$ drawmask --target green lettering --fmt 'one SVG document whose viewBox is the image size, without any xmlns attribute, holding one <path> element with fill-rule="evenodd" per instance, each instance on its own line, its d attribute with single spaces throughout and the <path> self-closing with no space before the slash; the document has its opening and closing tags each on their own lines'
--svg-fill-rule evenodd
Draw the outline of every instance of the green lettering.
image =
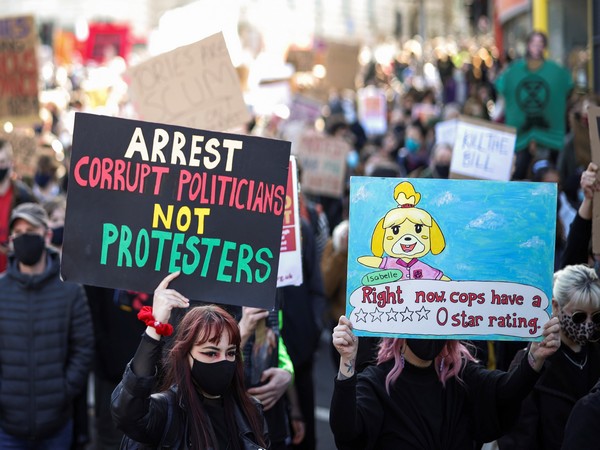
<svg viewBox="0 0 600 450">
<path fill-rule="evenodd" d="M 167 231 L 153 230 L 151 234 L 151 238 L 159 240 L 158 245 L 155 267 L 155 271 L 161 271 L 161 265 L 164 248 L 164 242 L 172 240 L 173 233 Z"/>
<path fill-rule="evenodd" d="M 191 236 L 186 242 L 186 247 L 193 255 L 193 261 L 190 263 L 188 259 L 188 255 L 186 253 L 182 259 L 182 272 L 187 275 L 192 274 L 196 269 L 200 261 L 201 257 L 200 253 L 196 246 L 200 243 L 200 239 L 196 236 Z"/>
<path fill-rule="evenodd" d="M 217 274 L 217 280 L 225 282 L 231 282 L 232 276 L 224 273 L 225 269 L 233 266 L 233 262 L 228 259 L 228 254 L 230 250 L 235 250 L 238 245 L 234 242 L 228 241 L 224 241 Z"/>
<path fill-rule="evenodd" d="M 133 259 L 129 247 L 132 242 L 132 232 L 130 228 L 126 225 L 121 225 L 121 238 L 119 242 L 118 259 L 117 266 L 122 268 L 123 264 L 123 257 L 125 260 L 125 267 L 132 267 L 132 261 Z"/>
<path fill-rule="evenodd" d="M 235 281 L 240 283 L 241 279 L 241 272 L 243 271 L 246 275 L 246 282 L 252 283 L 252 273 L 249 264 L 253 257 L 253 252 L 252 247 L 246 244 L 241 244 L 239 250 L 237 265 L 236 277 Z"/>
<path fill-rule="evenodd" d="M 257 282 L 261 283 L 265 281 L 269 278 L 271 271 L 271 266 L 268 261 L 262 258 L 264 252 L 269 259 L 273 260 L 273 254 L 269 248 L 260 248 L 256 253 L 255 258 L 258 264 L 264 265 L 266 269 L 264 275 L 261 276 L 260 269 L 256 269 L 255 274 L 255 278 Z"/>
<path fill-rule="evenodd" d="M 202 245 L 207 246 L 204 262 L 202 266 L 201 275 L 202 277 L 206 277 L 208 272 L 209 267 L 212 254 L 214 247 L 220 246 L 221 240 L 217 238 L 202 238 Z"/>
<path fill-rule="evenodd" d="M 181 257 L 181 253 L 178 248 L 184 241 L 185 235 L 182 233 L 175 233 L 173 237 L 173 243 L 170 257 L 169 274 L 180 270 L 178 263 Z"/>
<path fill-rule="evenodd" d="M 111 223 L 104 223 L 103 226 L 102 242 L 101 255 L 101 264 L 106 265 L 107 263 L 108 247 L 112 244 L 116 242 L 118 235 L 117 227 Z"/>
<path fill-rule="evenodd" d="M 149 237 L 147 230 L 141 229 L 137 237 L 136 242 L 135 261 L 137 267 L 144 267 L 149 257 L 150 248 Z M 140 251 L 143 246 L 143 253 Z"/>
</svg>

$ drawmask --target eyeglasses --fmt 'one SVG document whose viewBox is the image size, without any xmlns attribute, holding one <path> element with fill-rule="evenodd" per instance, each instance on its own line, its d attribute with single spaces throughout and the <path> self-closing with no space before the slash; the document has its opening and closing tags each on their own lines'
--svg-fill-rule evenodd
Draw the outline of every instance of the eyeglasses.
<svg viewBox="0 0 600 450">
<path fill-rule="evenodd" d="M 572 321 L 576 324 L 580 324 L 585 322 L 589 314 L 583 311 L 576 311 L 571 315 Z M 600 325 L 600 311 L 596 311 L 590 315 L 592 323 L 597 324 L 595 325 Z"/>
</svg>

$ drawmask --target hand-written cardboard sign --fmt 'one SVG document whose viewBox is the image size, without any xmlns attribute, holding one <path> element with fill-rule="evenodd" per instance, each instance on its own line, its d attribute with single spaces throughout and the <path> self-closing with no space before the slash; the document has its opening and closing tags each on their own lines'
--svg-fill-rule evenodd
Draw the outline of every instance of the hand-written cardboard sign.
<svg viewBox="0 0 600 450">
<path fill-rule="evenodd" d="M 350 149 L 349 144 L 343 139 L 324 135 L 313 131 L 306 131 L 301 137 L 297 147 L 297 155 L 300 161 L 302 169 L 301 185 L 306 192 L 317 195 L 324 195 L 334 197 L 341 197 L 345 189 L 346 164 L 347 156 Z"/>
<path fill-rule="evenodd" d="M 365 131 L 369 135 L 383 135 L 387 130 L 387 102 L 385 93 L 383 89 L 372 86 L 368 86 L 359 90 L 357 93 L 358 117 L 361 124 Z"/>
<path fill-rule="evenodd" d="M 456 132 L 458 124 L 458 119 L 451 119 L 449 120 L 441 121 L 435 124 L 435 144 L 447 144 L 453 147 L 455 143 L 456 139 Z"/>
<path fill-rule="evenodd" d="M 218 33 L 196 43 L 181 47 L 153 58 L 130 69 L 132 97 L 142 118 L 151 121 L 205 129 L 224 131 L 246 123 L 251 116 L 244 101 L 238 76 L 232 64 L 223 35 Z"/>
<path fill-rule="evenodd" d="M 300 121 L 308 123 L 312 125 L 321 116 L 322 102 L 300 94 L 296 94 L 292 99 L 290 106 L 290 112 L 289 121 Z"/>
<path fill-rule="evenodd" d="M 289 169 L 283 225 L 280 255 L 278 273 L 277 287 L 293 285 L 297 286 L 302 284 L 303 280 L 301 252 L 300 229 L 300 221 L 298 195 L 297 169 L 295 156 L 291 156 Z"/>
<path fill-rule="evenodd" d="M 61 272 L 63 279 L 92 285 L 151 292 L 168 272 L 182 271 L 171 286 L 193 300 L 272 308 L 274 304 L 290 150 L 289 142 L 78 113 L 75 123 Z"/>
<path fill-rule="evenodd" d="M 39 112 L 38 87 L 38 65 L 36 53 L 37 40 L 37 30 L 33 16 L 19 16 L 0 19 L 0 121 L 10 121 L 14 123 L 34 123 L 40 121 Z"/>
<path fill-rule="evenodd" d="M 9 133 L 0 130 L 0 139 L 7 140 L 11 144 L 13 151 L 13 166 L 14 172 L 20 177 L 33 179 L 36 171 L 36 166 L 38 154 L 37 140 L 33 130 L 29 128 L 18 128 Z"/>
<path fill-rule="evenodd" d="M 354 90 L 356 87 L 356 78 L 360 68 L 358 58 L 360 47 L 355 44 L 348 44 L 330 41 L 326 43 L 325 63 L 326 73 L 324 81 L 327 87 L 335 89 L 349 89 Z"/>
<path fill-rule="evenodd" d="M 410 337 L 420 336 L 454 339 L 496 339 L 529 340 L 541 338 L 543 325 L 550 317 L 556 217 L 556 185 L 549 183 L 519 183 L 466 180 L 410 179 L 352 177 L 350 187 L 350 223 L 347 296 L 347 313 L 357 334 L 363 336 Z"/>
<path fill-rule="evenodd" d="M 588 111 L 588 116 L 589 130 L 591 149 L 591 156 L 592 160 L 596 165 L 600 166 L 600 106 L 589 106 Z M 592 215 L 592 249 L 594 254 L 600 254 L 600 208 L 594 207 Z M 593 204 L 598 205 L 600 204 L 600 192 L 594 191 Z"/>
<path fill-rule="evenodd" d="M 466 117 L 462 117 L 455 121 L 454 142 L 450 171 L 451 177 L 464 177 L 502 181 L 509 181 L 511 176 L 516 136 L 516 132 L 514 128 Z M 445 132 L 446 140 L 451 133 L 442 127 L 441 131 Z"/>
</svg>

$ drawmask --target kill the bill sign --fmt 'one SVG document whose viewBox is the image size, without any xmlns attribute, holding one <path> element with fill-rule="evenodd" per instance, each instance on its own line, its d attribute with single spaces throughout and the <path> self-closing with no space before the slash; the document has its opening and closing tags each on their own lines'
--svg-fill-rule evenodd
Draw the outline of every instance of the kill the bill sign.
<svg viewBox="0 0 600 450">
<path fill-rule="evenodd" d="M 93 285 L 147 292 L 151 292 L 168 272 L 182 271 L 171 285 L 192 300 L 259 307 L 271 309 L 274 304 L 290 154 L 290 142 L 78 113 L 75 122 L 61 273 L 63 279 Z"/>
<path fill-rule="evenodd" d="M 411 179 L 352 177 L 350 185 L 350 222 L 347 293 L 347 314 L 358 336 L 425 337 L 455 339 L 533 340 L 541 338 L 543 325 L 550 319 L 556 221 L 556 185 L 551 183 L 508 182 L 464 180 Z"/>
</svg>

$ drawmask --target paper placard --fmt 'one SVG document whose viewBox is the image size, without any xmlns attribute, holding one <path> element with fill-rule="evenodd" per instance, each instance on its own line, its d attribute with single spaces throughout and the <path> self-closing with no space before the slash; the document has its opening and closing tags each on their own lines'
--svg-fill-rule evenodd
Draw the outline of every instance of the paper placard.
<svg viewBox="0 0 600 450">
<path fill-rule="evenodd" d="M 168 273 L 182 271 L 181 275 L 172 283 L 173 287 L 192 300 L 272 309 L 274 301 L 285 204 L 290 150 L 289 142 L 244 135 L 229 134 L 88 114 L 76 113 L 68 192 L 61 273 L 64 280 L 105 287 L 151 292 Z"/>
<path fill-rule="evenodd" d="M 350 150 L 350 146 L 344 139 L 325 135 L 312 131 L 307 131 L 302 134 L 299 144 L 294 147 L 301 165 L 302 171 L 301 185 L 304 191 L 311 194 L 335 197 L 341 197 L 345 188 L 346 167 L 347 155 Z"/>
<path fill-rule="evenodd" d="M 454 339 L 532 340 L 541 338 L 543 325 L 550 318 L 554 261 L 557 189 L 554 183 L 508 182 L 472 180 L 407 179 L 352 177 L 350 183 L 350 226 L 347 283 L 347 314 L 358 336 L 411 337 L 432 337 Z"/>
<path fill-rule="evenodd" d="M 9 121 L 16 124 L 29 124 L 41 122 L 39 115 L 38 82 L 38 62 L 36 51 L 38 40 L 37 28 L 33 16 L 17 16 L 0 19 L 0 121 Z"/>
<path fill-rule="evenodd" d="M 141 118 L 150 121 L 211 130 L 226 131 L 250 121 L 250 114 L 244 100 L 238 75 L 231 62 L 223 34 L 217 33 L 196 43 L 184 46 L 155 57 L 131 68 L 129 72 L 132 97 Z"/>
<path fill-rule="evenodd" d="M 367 135 L 382 135 L 386 133 L 387 129 L 387 101 L 385 93 L 383 89 L 372 86 L 368 86 L 357 91 L 357 108 L 358 118 Z"/>
<path fill-rule="evenodd" d="M 600 166 L 600 123 L 600 107 L 590 105 L 588 109 L 588 116 L 589 130 L 591 149 L 591 156 L 592 160 L 596 165 Z M 594 206 L 592 214 L 592 250 L 594 254 L 600 254 L 600 208 Z M 600 205 L 600 192 L 594 192 L 593 204 Z"/>
<path fill-rule="evenodd" d="M 452 158 L 450 168 L 450 174 L 451 178 L 458 176 L 479 179 L 506 181 L 510 180 L 512 170 L 516 137 L 516 132 L 514 128 L 466 117 L 462 117 L 455 121 L 455 134 Z M 446 136 L 452 133 L 447 132 Z"/>
<path fill-rule="evenodd" d="M 300 227 L 301 227 L 299 210 L 298 193 L 297 166 L 295 157 L 291 156 L 289 169 L 283 225 L 277 283 L 277 287 L 282 287 L 291 285 L 298 286 L 302 284 L 303 280 L 301 250 Z"/>
<path fill-rule="evenodd" d="M 326 70 L 325 83 L 328 87 L 336 89 L 349 89 L 353 90 L 357 87 L 355 80 L 360 68 L 358 60 L 359 51 L 360 49 L 358 45 L 335 42 L 326 42 L 325 66 Z"/>
</svg>

